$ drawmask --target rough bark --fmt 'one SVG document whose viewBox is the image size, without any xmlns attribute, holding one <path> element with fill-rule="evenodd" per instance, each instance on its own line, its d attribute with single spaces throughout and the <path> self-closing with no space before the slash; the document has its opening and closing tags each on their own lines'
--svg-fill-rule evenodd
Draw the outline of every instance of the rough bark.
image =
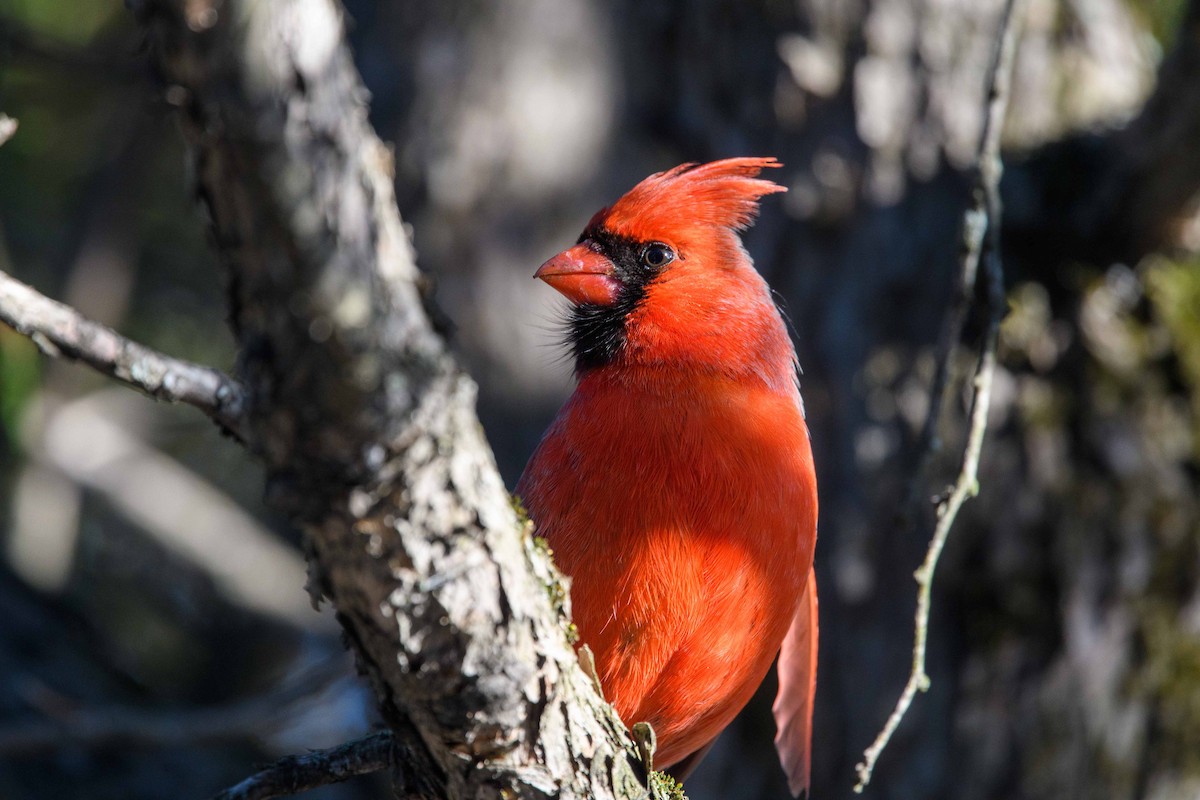
<svg viewBox="0 0 1200 800">
<path fill-rule="evenodd" d="M 474 413 L 475 386 L 449 355 L 425 308 L 422 278 L 393 200 L 391 156 L 367 123 L 365 94 L 343 42 L 341 10 L 327 0 L 191 2 L 134 2 L 149 35 L 152 53 L 193 146 L 198 187 L 227 270 L 233 324 L 241 349 L 238 373 L 247 390 L 248 440 L 270 470 L 269 498 L 308 532 L 315 590 L 330 598 L 393 727 L 418 734 L 432 771 L 425 783 L 447 797 L 644 797 L 644 777 L 619 722 L 579 667 L 567 635 L 564 584 L 514 512 Z"/>
</svg>

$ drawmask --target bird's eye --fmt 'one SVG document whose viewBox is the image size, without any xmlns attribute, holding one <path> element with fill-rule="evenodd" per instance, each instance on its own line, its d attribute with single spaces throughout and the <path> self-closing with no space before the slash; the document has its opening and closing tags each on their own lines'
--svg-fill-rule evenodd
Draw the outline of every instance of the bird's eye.
<svg viewBox="0 0 1200 800">
<path fill-rule="evenodd" d="M 646 246 L 642 253 L 641 260 L 648 267 L 656 269 L 663 267 L 675 259 L 676 255 L 670 247 L 661 243 L 653 243 Z"/>
</svg>

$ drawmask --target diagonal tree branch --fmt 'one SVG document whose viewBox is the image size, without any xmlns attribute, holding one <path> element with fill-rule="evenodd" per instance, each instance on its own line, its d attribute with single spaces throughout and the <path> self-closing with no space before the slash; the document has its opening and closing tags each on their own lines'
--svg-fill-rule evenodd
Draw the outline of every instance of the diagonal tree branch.
<svg viewBox="0 0 1200 800">
<path fill-rule="evenodd" d="M 0 271 L 0 320 L 31 339 L 47 354 L 82 361 L 99 371 L 160 400 L 184 403 L 198 408 L 224 429 L 240 439 L 244 438 L 245 397 L 243 389 L 235 380 L 215 369 L 171 357 L 125 338 L 108 327 L 88 320 L 73 309 L 45 296 Z"/>
<path fill-rule="evenodd" d="M 930 400 L 931 408 L 922 439 L 923 446 L 931 448 L 937 443 L 932 431 L 944 409 L 943 397 L 951 359 L 973 296 L 980 261 L 985 263 L 987 324 L 973 381 L 974 391 L 968 431 L 959 473 L 947 498 L 938 504 L 934 531 L 924 561 L 915 574 L 918 587 L 912 666 L 909 678 L 891 715 L 856 767 L 859 779 L 853 790 L 860 794 L 870 782 L 875 764 L 919 692 L 927 691 L 931 682 L 925 668 L 932 586 L 937 564 L 961 506 L 978 492 L 978 468 L 988 420 L 999 330 L 1005 309 L 1000 243 L 1001 208 L 998 188 L 1003 169 L 999 151 L 1000 136 L 1008 101 L 1010 84 L 1023 3 L 1019 0 L 1006 0 L 990 72 L 984 119 L 979 146 L 972 202 L 963 216 L 963 246 L 956 299 L 947 314 L 947 326 L 939 346 L 938 365 Z"/>
<path fill-rule="evenodd" d="M 332 748 L 286 757 L 214 796 L 211 800 L 262 800 L 295 794 L 355 777 L 388 769 L 393 762 L 393 751 L 397 746 L 390 731 L 381 732 Z"/>
<path fill-rule="evenodd" d="M 437 767 L 429 763 L 429 755 L 415 730 L 410 727 L 399 731 L 380 731 L 335 747 L 284 757 L 237 784 L 213 796 L 211 800 L 264 800 L 296 794 L 327 785 L 386 770 L 392 771 L 393 795 L 399 800 L 436 800 L 445 796 L 443 789 L 433 778 L 437 775 Z"/>
<path fill-rule="evenodd" d="M 526 526 L 519 524 L 474 413 L 475 385 L 454 362 L 425 309 L 424 285 L 393 199 L 391 157 L 367 122 L 364 90 L 343 42 L 341 9 L 329 0 L 144 0 L 129 3 L 146 28 L 153 61 L 177 100 L 196 163 L 197 184 L 229 277 L 232 322 L 241 347 L 239 374 L 247 390 L 247 442 L 268 466 L 270 500 L 306 531 L 316 586 L 332 603 L 393 730 L 415 729 L 432 766 L 426 776 L 445 797 L 645 797 L 645 774 L 618 718 L 580 669 L 568 636 L 565 588 Z"/>
</svg>

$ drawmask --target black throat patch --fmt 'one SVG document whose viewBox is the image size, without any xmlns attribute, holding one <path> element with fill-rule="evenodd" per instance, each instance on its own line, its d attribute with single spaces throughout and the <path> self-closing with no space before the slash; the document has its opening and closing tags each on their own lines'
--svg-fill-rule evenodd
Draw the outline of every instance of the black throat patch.
<svg viewBox="0 0 1200 800">
<path fill-rule="evenodd" d="M 628 317 L 645 298 L 646 287 L 662 271 L 645 265 L 642 260 L 642 254 L 647 244 L 616 235 L 602 228 L 584 230 L 577 243 L 590 242 L 591 246 L 614 264 L 616 277 L 620 284 L 616 301 L 610 305 L 583 304 L 572 308 L 568 317 L 568 344 L 575 361 L 575 371 L 579 373 L 609 364 L 625 346 Z"/>
</svg>

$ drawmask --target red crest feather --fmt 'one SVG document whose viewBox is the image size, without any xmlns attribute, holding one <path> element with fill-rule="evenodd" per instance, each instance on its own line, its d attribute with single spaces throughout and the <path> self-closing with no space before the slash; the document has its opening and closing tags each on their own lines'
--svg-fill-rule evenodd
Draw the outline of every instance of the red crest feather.
<svg viewBox="0 0 1200 800">
<path fill-rule="evenodd" d="M 596 214 L 588 227 L 599 227 L 640 240 L 659 238 L 682 227 L 700 226 L 744 230 L 749 226 L 758 212 L 760 198 L 769 194 L 786 191 L 786 187 L 757 177 L 763 168 L 776 168 L 782 166 L 774 157 L 742 157 L 721 160 L 700 165 L 689 163 L 647 177 L 612 205 Z"/>
</svg>

